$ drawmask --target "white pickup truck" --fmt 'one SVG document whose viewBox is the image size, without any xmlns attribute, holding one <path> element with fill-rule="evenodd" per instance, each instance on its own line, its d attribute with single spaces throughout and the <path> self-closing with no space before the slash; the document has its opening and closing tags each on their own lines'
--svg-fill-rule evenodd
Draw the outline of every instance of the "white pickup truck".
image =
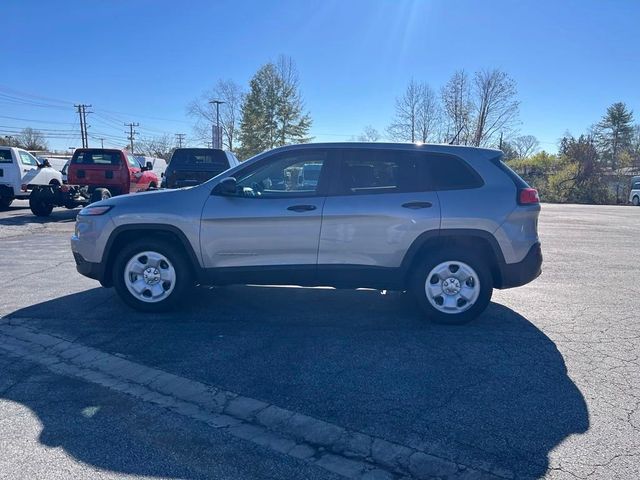
<svg viewBox="0 0 640 480">
<path fill-rule="evenodd" d="M 629 198 L 629 202 L 636 206 L 640 206 L 640 176 L 632 177 L 631 188 Z"/>
<path fill-rule="evenodd" d="M 32 188 L 36 185 L 46 185 L 53 184 L 62 185 L 62 174 L 58 171 L 50 167 L 44 166 L 38 162 L 36 158 L 28 152 L 20 148 L 4 146 L 0 146 L 0 209 L 4 209 L 8 208 L 14 199 L 28 199 Z"/>
</svg>

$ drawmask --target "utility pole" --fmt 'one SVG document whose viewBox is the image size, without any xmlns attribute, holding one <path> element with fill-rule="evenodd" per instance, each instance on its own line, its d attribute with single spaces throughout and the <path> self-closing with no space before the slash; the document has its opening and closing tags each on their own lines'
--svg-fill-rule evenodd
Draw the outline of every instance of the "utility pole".
<svg viewBox="0 0 640 480">
<path fill-rule="evenodd" d="M 80 121 L 81 138 L 82 144 L 82 148 L 88 148 L 88 139 L 86 118 L 86 114 L 92 112 L 87 112 L 85 108 L 90 107 L 93 105 L 82 104 L 74 105 L 77 109 Z"/>
<path fill-rule="evenodd" d="M 131 154 L 134 154 L 134 140 L 135 136 L 138 132 L 134 130 L 134 126 L 135 127 L 139 126 L 139 123 L 130 123 L 126 124 L 124 125 L 129 127 L 129 132 L 124 132 L 129 134 L 127 138 L 129 139 L 130 143 L 130 150 Z"/>
<path fill-rule="evenodd" d="M 214 148 L 222 149 L 222 137 L 220 133 L 219 114 L 219 105 L 227 102 L 221 101 L 216 99 L 208 102 L 211 104 L 215 104 L 216 108 L 216 118 L 215 131 L 212 126 L 212 144 Z"/>
<path fill-rule="evenodd" d="M 499 145 L 499 149 L 502 150 L 503 142 L 503 134 L 501 131 L 500 136 Z"/>
<path fill-rule="evenodd" d="M 175 134 L 178 146 L 178 148 L 182 148 L 183 144 L 184 139 L 185 141 L 186 134 L 182 133 L 179 133 Z"/>
<path fill-rule="evenodd" d="M 104 138 L 99 138 L 99 139 L 101 142 L 101 148 L 104 149 Z"/>
</svg>

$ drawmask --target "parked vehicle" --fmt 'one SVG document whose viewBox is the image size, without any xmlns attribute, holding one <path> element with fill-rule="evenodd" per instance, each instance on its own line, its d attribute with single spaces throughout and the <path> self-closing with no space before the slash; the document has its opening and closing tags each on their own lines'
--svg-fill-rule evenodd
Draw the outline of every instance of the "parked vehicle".
<svg viewBox="0 0 640 480">
<path fill-rule="evenodd" d="M 147 166 L 149 162 L 152 166 L 151 171 L 157 176 L 161 183 L 164 177 L 167 166 L 166 160 L 157 157 L 141 156 L 136 156 L 137 161 L 141 167 Z"/>
<path fill-rule="evenodd" d="M 61 173 L 52 168 L 41 163 L 32 155 L 25 150 L 16 147 L 0 146 L 0 209 L 5 209 L 10 206 L 14 199 L 27 199 L 34 187 L 42 185 L 62 185 L 62 177 Z"/>
<path fill-rule="evenodd" d="M 62 175 L 63 183 L 64 184 L 68 184 L 68 168 L 71 160 L 69 159 L 64 165 L 60 171 Z"/>
<path fill-rule="evenodd" d="M 76 149 L 67 169 L 67 183 L 63 185 L 51 185 L 34 187 L 29 199 L 32 212 L 38 216 L 48 216 L 55 206 L 63 206 L 71 209 L 118 195 L 143 191 L 157 188 L 159 184 L 158 178 L 151 170 L 153 166 L 149 163 L 142 168 L 133 155 L 123 150 L 90 148 L 86 149 Z"/>
<path fill-rule="evenodd" d="M 81 210 L 70 244 L 80 273 L 114 288 L 128 305 L 143 311 L 162 311 L 177 305 L 197 283 L 206 284 L 286 284 L 351 288 L 363 287 L 411 291 L 426 314 L 436 321 L 459 324 L 478 316 L 489 303 L 494 288 L 509 288 L 529 283 L 541 273 L 542 254 L 536 226 L 540 208 L 538 194 L 503 162 L 500 150 L 441 145 L 339 143 L 286 146 L 259 155 L 197 187 L 109 199 Z M 294 173 L 313 165 L 320 170 L 316 185 L 299 181 Z"/>
<path fill-rule="evenodd" d="M 233 153 L 218 149 L 194 148 L 178 148 L 174 152 L 166 169 L 162 185 L 167 188 L 178 188 L 198 185 L 218 175 L 229 168 L 237 166 L 239 162 Z"/>
<path fill-rule="evenodd" d="M 629 197 L 629 201 L 632 205 L 636 206 L 640 206 L 640 176 L 632 177 L 631 184 L 631 188 Z"/>
</svg>

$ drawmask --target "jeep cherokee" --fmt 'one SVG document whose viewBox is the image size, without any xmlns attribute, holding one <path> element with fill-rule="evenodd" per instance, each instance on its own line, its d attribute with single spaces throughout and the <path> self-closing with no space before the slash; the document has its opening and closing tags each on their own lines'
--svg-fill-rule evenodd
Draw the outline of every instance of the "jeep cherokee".
<svg viewBox="0 0 640 480">
<path fill-rule="evenodd" d="M 479 315 L 490 302 L 493 289 L 514 287 L 530 282 L 541 273 L 542 256 L 536 227 L 540 208 L 538 194 L 503 163 L 500 150 L 443 145 L 337 143 L 287 146 L 264 152 L 198 186 L 108 199 L 88 206 L 79 213 L 71 244 L 79 272 L 114 289 L 129 306 L 143 311 L 163 311 L 178 304 L 196 284 L 284 284 L 346 288 L 363 287 L 411 292 L 429 318 L 443 323 L 462 323 Z"/>
</svg>

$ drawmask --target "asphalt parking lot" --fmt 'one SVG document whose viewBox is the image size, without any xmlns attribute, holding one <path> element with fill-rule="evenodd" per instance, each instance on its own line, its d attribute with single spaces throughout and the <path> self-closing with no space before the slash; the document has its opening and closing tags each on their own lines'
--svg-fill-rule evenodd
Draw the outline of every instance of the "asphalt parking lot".
<svg viewBox="0 0 640 480">
<path fill-rule="evenodd" d="M 197 288 L 184 311 L 169 315 L 143 315 L 127 309 L 111 291 L 77 274 L 68 243 L 76 212 L 57 208 L 45 222 L 35 218 L 22 201 L 0 215 L 0 453 L 0 478 L 119 478 L 126 477 L 199 478 L 388 478 L 442 476 L 452 478 L 640 478 L 640 350 L 638 248 L 640 237 L 640 208 L 607 206 L 543 205 L 540 226 L 545 261 L 543 275 L 529 286 L 495 293 L 490 307 L 477 321 L 462 327 L 435 326 L 420 319 L 408 295 L 370 291 L 269 287 Z M 207 412 L 206 398 L 184 392 L 213 391 L 227 399 Z M 288 420 L 276 426 L 263 416 L 270 411 L 281 412 Z M 127 367 L 157 380 L 146 382 L 126 377 Z"/>
</svg>

